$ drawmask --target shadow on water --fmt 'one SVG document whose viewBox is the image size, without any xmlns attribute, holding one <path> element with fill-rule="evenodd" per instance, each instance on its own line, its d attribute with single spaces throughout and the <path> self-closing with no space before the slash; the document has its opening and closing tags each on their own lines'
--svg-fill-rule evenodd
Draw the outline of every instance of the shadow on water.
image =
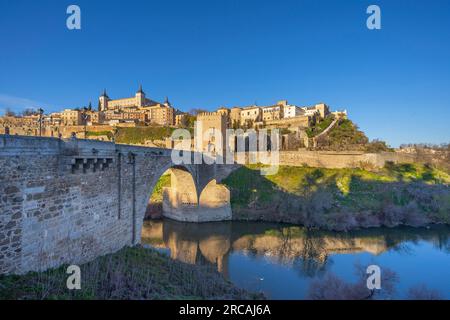
<svg viewBox="0 0 450 320">
<path fill-rule="evenodd" d="M 149 220 L 144 222 L 142 233 L 142 243 L 161 249 L 169 249 L 171 257 L 190 264 L 198 264 L 214 266 L 228 278 L 229 272 L 229 258 L 235 251 L 251 258 L 262 257 L 276 264 L 288 266 L 296 271 L 301 277 L 314 277 L 327 271 L 332 264 L 332 255 L 344 254 L 365 253 L 376 256 L 388 251 L 395 251 L 404 254 L 411 254 L 409 245 L 425 241 L 433 246 L 437 250 L 450 254 L 450 226 L 437 226 L 430 228 L 415 228 L 403 227 L 391 229 L 387 228 L 367 229 L 343 233 L 339 232 L 312 230 L 303 227 L 284 224 L 257 222 L 222 222 L 195 224 L 178 222 L 170 220 Z"/>
</svg>

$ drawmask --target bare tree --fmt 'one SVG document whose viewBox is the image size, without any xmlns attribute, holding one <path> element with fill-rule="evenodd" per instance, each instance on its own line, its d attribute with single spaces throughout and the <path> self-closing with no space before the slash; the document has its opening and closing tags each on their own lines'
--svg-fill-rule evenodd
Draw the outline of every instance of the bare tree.
<svg viewBox="0 0 450 320">
<path fill-rule="evenodd" d="M 307 298 L 313 300 L 363 300 L 381 298 L 389 298 L 395 293 L 395 285 L 398 281 L 397 274 L 392 270 L 385 268 L 382 269 L 381 278 L 382 289 L 378 290 L 374 289 L 369 289 L 367 286 L 367 275 L 364 268 L 359 265 L 355 265 L 358 280 L 354 283 L 349 283 L 332 273 L 328 273 L 323 279 L 317 280 L 312 282 L 309 288 Z"/>
<path fill-rule="evenodd" d="M 207 110 L 199 108 L 193 108 L 188 112 L 192 115 L 196 116 L 201 113 L 208 112 Z"/>
<path fill-rule="evenodd" d="M 28 116 L 35 115 L 39 114 L 38 110 L 36 110 L 32 108 L 26 108 L 26 109 L 22 111 L 22 115 L 24 116 Z"/>
<path fill-rule="evenodd" d="M 409 288 L 407 295 L 407 299 L 412 300 L 442 300 L 444 299 L 440 292 L 434 289 L 429 289 L 426 285 L 422 284 Z"/>
<path fill-rule="evenodd" d="M 16 115 L 16 113 L 9 108 L 6 108 L 4 112 L 4 116 L 11 117 L 17 116 Z"/>
</svg>

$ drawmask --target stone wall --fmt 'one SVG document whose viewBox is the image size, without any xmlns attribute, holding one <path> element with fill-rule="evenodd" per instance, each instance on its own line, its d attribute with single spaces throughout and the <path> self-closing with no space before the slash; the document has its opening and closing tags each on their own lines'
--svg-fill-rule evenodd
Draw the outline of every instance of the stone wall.
<svg viewBox="0 0 450 320">
<path fill-rule="evenodd" d="M 10 125 L 0 122 L 0 134 L 6 134 L 6 126 L 9 131 L 9 135 L 30 136 L 39 136 L 39 129 L 42 137 L 59 137 L 60 134 L 62 138 L 70 138 L 74 132 L 78 138 L 84 138 L 85 128 L 87 132 L 88 131 L 93 132 L 112 131 L 114 127 L 107 125 L 92 125 L 88 126 L 80 125 L 73 126 L 65 125 L 67 126 L 59 125 L 44 125 L 44 123 L 40 129 L 38 123 L 28 123 L 20 125 Z"/>
<path fill-rule="evenodd" d="M 303 166 L 329 168 L 379 168 L 383 167 L 388 160 L 394 163 L 411 163 L 420 162 L 415 155 L 396 152 L 366 153 L 355 151 L 342 152 L 326 151 L 314 151 L 300 150 L 298 151 L 279 151 L 279 165 L 292 166 Z M 241 164 L 245 164 L 239 159 L 245 159 L 245 163 L 249 164 L 249 157 L 251 156 L 255 159 L 259 159 L 254 152 L 251 152 L 239 157 L 235 154 L 235 159 Z M 236 169 L 232 166 L 221 166 L 217 165 L 217 170 L 222 171 L 228 167 L 228 171 L 232 171 Z"/>
<path fill-rule="evenodd" d="M 312 167 L 335 168 L 352 168 L 372 166 L 377 168 L 385 166 L 386 161 L 391 161 L 395 163 L 414 163 L 416 158 L 410 155 L 393 152 L 386 152 L 374 154 L 369 153 L 355 152 L 307 151 L 281 151 L 279 154 L 280 165 L 301 166 L 306 165 Z"/>
<path fill-rule="evenodd" d="M 153 189 L 159 178 L 165 171 L 173 166 L 170 155 L 172 150 L 122 145 L 100 141 L 11 136 L 0 135 L 0 273 L 22 273 L 32 270 L 41 270 L 67 263 L 79 264 L 93 259 L 98 256 L 113 252 L 125 246 L 139 243 L 144 215 Z M 215 169 L 205 164 L 183 166 L 192 177 L 196 194 L 201 194 L 203 190 L 214 177 Z M 202 220 L 206 222 L 208 214 L 205 210 Z"/>
</svg>

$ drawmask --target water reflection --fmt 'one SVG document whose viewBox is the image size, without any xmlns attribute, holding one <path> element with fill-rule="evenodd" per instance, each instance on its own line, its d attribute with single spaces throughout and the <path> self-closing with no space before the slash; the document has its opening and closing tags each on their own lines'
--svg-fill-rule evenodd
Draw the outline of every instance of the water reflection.
<svg viewBox="0 0 450 320">
<path fill-rule="evenodd" d="M 437 250 L 450 253 L 450 227 L 440 226 L 428 229 L 423 228 L 417 229 L 407 228 L 385 229 L 373 229 L 344 233 L 308 230 L 302 227 L 279 224 L 267 223 L 226 222 L 197 224 L 176 222 L 171 220 L 145 221 L 142 233 L 142 243 L 151 245 L 158 248 L 169 249 L 171 258 L 192 264 L 206 264 L 214 266 L 227 277 L 229 276 L 229 257 L 235 251 L 251 257 L 260 257 L 277 264 L 287 265 L 294 269 L 303 277 L 313 277 L 323 274 L 333 264 L 330 256 L 334 255 L 354 253 L 367 253 L 373 256 L 377 256 L 387 251 L 393 251 L 405 254 L 410 253 L 410 246 L 422 241 L 430 242 Z"/>
</svg>

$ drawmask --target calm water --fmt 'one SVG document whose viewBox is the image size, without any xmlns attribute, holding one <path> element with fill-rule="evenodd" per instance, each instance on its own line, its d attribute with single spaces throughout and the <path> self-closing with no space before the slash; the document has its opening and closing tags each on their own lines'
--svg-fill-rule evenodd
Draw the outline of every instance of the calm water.
<svg viewBox="0 0 450 320">
<path fill-rule="evenodd" d="M 175 259 L 192 264 L 208 264 L 216 268 L 238 286 L 254 291 L 262 291 L 271 299 L 304 299 L 312 280 L 321 278 L 329 271 L 349 282 L 356 281 L 355 264 L 363 265 L 376 264 L 382 268 L 388 268 L 396 272 L 399 277 L 395 297 L 404 298 L 408 289 L 419 284 L 425 284 L 428 288 L 438 290 L 446 299 L 450 299 L 450 227 L 441 226 L 428 229 L 399 228 L 395 229 L 374 229 L 349 233 L 309 231 L 301 227 L 281 224 L 253 222 L 226 222 L 195 224 L 175 222 L 170 220 L 146 221 L 142 233 L 142 242 L 160 249 Z"/>
</svg>

